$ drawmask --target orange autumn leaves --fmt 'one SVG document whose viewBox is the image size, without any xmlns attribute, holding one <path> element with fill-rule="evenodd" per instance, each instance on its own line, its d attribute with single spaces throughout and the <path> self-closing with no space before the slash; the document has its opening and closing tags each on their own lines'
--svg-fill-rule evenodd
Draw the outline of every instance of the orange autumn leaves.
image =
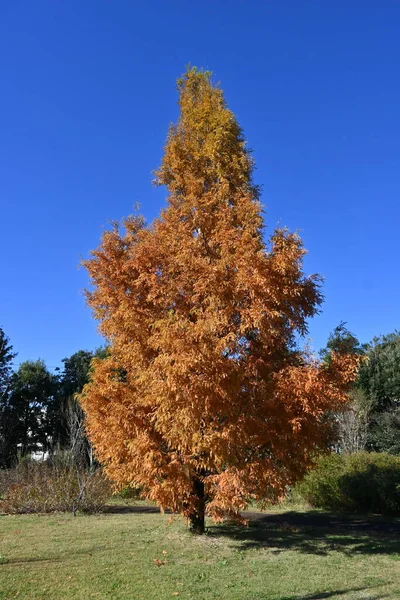
<svg viewBox="0 0 400 600">
<path fill-rule="evenodd" d="M 275 499 L 306 470 L 315 452 L 326 447 L 331 432 L 326 414 L 336 411 L 347 401 L 347 390 L 357 371 L 357 358 L 337 355 L 325 366 L 296 348 L 295 337 L 307 333 L 307 319 L 315 315 L 321 302 L 318 276 L 305 277 L 302 265 L 304 250 L 298 236 L 285 230 L 277 230 L 267 245 L 264 241 L 259 191 L 252 181 L 253 162 L 235 117 L 227 107 L 221 90 L 213 85 L 209 74 L 190 68 L 178 83 L 180 112 L 178 124 L 170 129 L 157 182 L 168 187 L 168 206 L 149 228 L 140 217 L 132 216 L 103 236 L 101 245 L 85 263 L 94 289 L 86 294 L 102 333 L 110 342 L 109 356 L 103 360 L 95 360 L 91 380 L 80 399 L 87 415 L 87 428 L 98 457 L 115 483 L 141 486 L 145 495 L 160 505 L 190 517 L 201 512 L 205 501 L 207 513 L 218 519 L 238 515 L 251 498 L 261 501 Z M 199 498 L 198 481 L 204 486 L 204 498 Z"/>
</svg>

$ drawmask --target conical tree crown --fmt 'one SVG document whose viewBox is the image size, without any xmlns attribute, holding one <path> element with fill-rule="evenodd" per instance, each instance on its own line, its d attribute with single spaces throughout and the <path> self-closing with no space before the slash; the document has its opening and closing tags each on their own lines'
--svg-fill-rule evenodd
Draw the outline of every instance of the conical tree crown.
<svg viewBox="0 0 400 600">
<path fill-rule="evenodd" d="M 242 132 L 233 114 L 227 107 L 221 89 L 213 86 L 208 72 L 200 72 L 193 68 L 188 71 L 178 82 L 180 114 L 178 124 L 170 129 L 162 165 L 157 174 L 159 183 L 164 184 L 177 199 L 183 197 L 190 198 L 198 203 L 200 198 L 208 198 L 212 195 L 228 201 L 237 191 L 257 193 L 251 182 L 253 162 L 246 147 Z"/>
<path fill-rule="evenodd" d="M 299 237 L 284 231 L 276 231 L 268 246 L 263 242 L 261 209 L 258 190 L 252 180 L 253 162 L 240 129 L 219 88 L 212 85 L 209 73 L 189 69 L 178 83 L 180 115 L 177 125 L 170 128 L 163 161 L 157 173 L 158 183 L 166 185 L 169 193 L 167 207 L 150 228 L 139 218 L 127 218 L 124 233 L 117 228 L 104 234 L 102 245 L 86 263 L 94 288 L 87 298 L 111 347 L 107 359 L 95 362 L 91 381 L 81 399 L 87 414 L 88 429 L 98 455 L 115 481 L 141 485 L 149 497 L 174 510 L 193 516 L 206 498 L 209 513 L 217 517 L 243 509 L 250 496 L 259 499 L 276 496 L 302 473 L 317 449 L 325 446 L 327 438 L 325 412 L 343 404 L 355 363 L 333 361 L 322 367 L 295 348 L 295 335 L 307 333 L 307 318 L 315 314 L 321 301 L 318 278 L 305 276 L 302 269 L 303 248 Z"/>
<path fill-rule="evenodd" d="M 200 230 L 209 236 L 220 217 L 220 212 L 227 208 L 234 209 L 245 198 L 254 204 L 248 218 L 253 220 L 253 226 L 257 232 L 261 225 L 258 202 L 259 190 L 252 182 L 253 160 L 246 146 L 242 132 L 232 112 L 227 108 L 222 91 L 217 87 L 212 85 L 210 73 L 191 68 L 178 82 L 180 117 L 176 126 L 171 126 L 161 167 L 157 172 L 157 183 L 165 185 L 170 193 L 169 205 L 179 211 L 181 218 L 186 219 L 194 232 Z M 244 214 L 236 215 L 237 219 L 236 225 L 242 224 Z"/>
</svg>

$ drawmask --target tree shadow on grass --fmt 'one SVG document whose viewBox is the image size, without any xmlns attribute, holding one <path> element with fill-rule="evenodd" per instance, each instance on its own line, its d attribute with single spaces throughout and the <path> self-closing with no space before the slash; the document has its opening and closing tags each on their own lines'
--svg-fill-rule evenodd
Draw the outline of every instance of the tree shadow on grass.
<svg viewBox="0 0 400 600">
<path fill-rule="evenodd" d="M 105 506 L 102 511 L 105 514 L 156 514 L 161 512 L 159 507 L 154 505 L 140 504 L 111 504 Z M 167 513 L 169 511 L 164 511 Z"/>
<path fill-rule="evenodd" d="M 280 598 L 280 600 L 323 600 L 333 598 L 347 594 L 351 592 L 357 592 L 366 591 L 372 588 L 358 587 L 356 588 L 336 590 L 325 592 L 319 592 L 305 595 L 301 596 L 297 595 L 288 596 Z M 368 596 L 368 600 L 382 600 L 389 597 L 389 594 L 378 594 L 380 595 Z"/>
<path fill-rule="evenodd" d="M 326 555 L 333 551 L 338 551 L 348 555 L 400 554 L 400 523 L 396 521 L 389 521 L 377 518 L 365 519 L 340 517 L 324 513 L 311 512 L 305 513 L 288 512 L 279 514 L 247 513 L 250 520 L 248 527 L 231 524 L 226 524 L 208 527 L 207 534 L 216 537 L 223 537 L 232 539 L 239 550 L 246 550 L 256 548 L 270 548 L 272 552 L 278 553 L 288 550 L 294 550 L 305 553 L 319 555 Z"/>
<path fill-rule="evenodd" d="M 36 563 L 49 563 L 47 564 L 64 562 L 66 558 L 73 558 L 81 556 L 85 558 L 100 554 L 101 553 L 110 553 L 110 547 L 106 545 L 97 545 L 87 548 L 74 548 L 66 555 L 65 553 L 57 552 L 39 556 L 30 556 L 10 558 L 5 557 L 4 562 L 0 563 L 0 567 L 10 567 L 15 566 L 17 567 L 25 564 Z"/>
</svg>

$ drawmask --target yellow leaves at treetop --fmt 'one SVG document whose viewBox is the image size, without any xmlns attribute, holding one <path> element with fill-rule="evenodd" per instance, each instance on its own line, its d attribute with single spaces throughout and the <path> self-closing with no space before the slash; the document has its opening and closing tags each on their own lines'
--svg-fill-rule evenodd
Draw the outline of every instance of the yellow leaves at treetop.
<svg viewBox="0 0 400 600">
<path fill-rule="evenodd" d="M 179 82 L 180 116 L 177 126 L 171 127 L 157 181 L 169 189 L 168 206 L 149 228 L 140 217 L 129 217 L 123 225 L 105 233 L 101 245 L 85 263 L 94 288 L 86 296 L 110 345 L 109 357 L 94 364 L 91 382 L 81 398 L 87 417 L 87 427 L 98 457 L 116 483 L 141 485 L 144 494 L 164 507 L 184 513 L 200 532 L 205 510 L 216 518 L 238 515 L 251 498 L 261 501 L 276 498 L 305 471 L 316 451 L 325 448 L 329 437 L 329 421 L 325 416 L 346 402 L 346 393 L 358 367 L 354 357 L 337 356 L 327 368 L 300 351 L 295 344 L 296 334 L 307 334 L 307 319 L 315 315 L 322 300 L 318 276 L 306 277 L 301 269 L 304 252 L 300 238 L 285 230 L 276 230 L 267 246 L 262 237 L 263 224 L 258 189 L 252 181 L 253 160 L 234 116 L 227 107 L 221 90 L 213 85 L 209 74 L 190 68 Z"/>
</svg>

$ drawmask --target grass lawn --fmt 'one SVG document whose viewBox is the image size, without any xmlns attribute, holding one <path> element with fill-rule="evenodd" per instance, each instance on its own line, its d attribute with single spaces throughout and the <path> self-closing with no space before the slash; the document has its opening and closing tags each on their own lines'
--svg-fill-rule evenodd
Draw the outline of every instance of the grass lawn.
<svg viewBox="0 0 400 600">
<path fill-rule="evenodd" d="M 275 510 L 263 515 L 253 515 L 254 521 L 249 528 L 210 524 L 207 535 L 197 538 L 188 533 L 182 518 L 158 514 L 154 508 L 141 503 L 134 506 L 127 503 L 122 507 L 111 505 L 107 514 L 74 517 L 61 514 L 46 516 L 0 516 L 0 599 L 97 599 L 162 600 L 170 598 L 205 600 L 347 600 L 400 599 L 400 522 L 346 520 L 319 513 Z"/>
</svg>

